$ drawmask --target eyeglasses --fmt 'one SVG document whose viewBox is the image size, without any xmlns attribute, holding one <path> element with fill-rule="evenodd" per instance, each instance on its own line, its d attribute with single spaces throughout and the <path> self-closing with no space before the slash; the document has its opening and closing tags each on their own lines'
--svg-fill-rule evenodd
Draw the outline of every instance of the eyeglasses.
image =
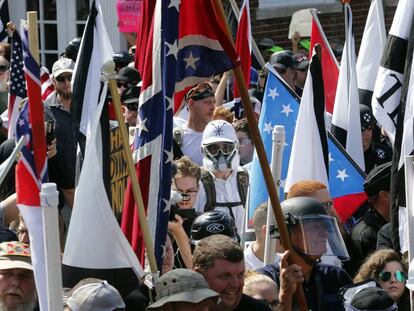
<svg viewBox="0 0 414 311">
<path fill-rule="evenodd" d="M 394 271 L 392 272 L 388 271 L 384 271 L 380 273 L 378 279 L 384 282 L 385 282 L 389 281 L 391 278 L 392 273 L 397 281 L 402 283 L 406 281 L 407 280 L 407 276 L 406 272 L 402 271 Z"/>
<path fill-rule="evenodd" d="M 67 81 L 71 82 L 72 78 L 72 75 L 68 75 L 64 76 L 60 75 L 56 77 L 55 76 L 56 81 L 60 82 L 61 83 L 65 82 L 66 81 Z"/>
<path fill-rule="evenodd" d="M 8 66 L 4 65 L 0 65 L 0 71 L 4 72 L 5 71 L 8 69 Z"/>
<path fill-rule="evenodd" d="M 236 146 L 234 143 L 225 142 L 221 142 L 219 143 L 215 143 L 205 146 L 206 151 L 212 156 L 217 156 L 219 153 L 221 151 L 223 155 L 227 155 L 231 153 L 235 150 Z"/>
<path fill-rule="evenodd" d="M 321 203 L 325 208 L 327 211 L 331 209 L 332 209 L 332 208 L 334 204 L 335 203 L 331 200 L 329 201 L 321 202 Z"/>
</svg>

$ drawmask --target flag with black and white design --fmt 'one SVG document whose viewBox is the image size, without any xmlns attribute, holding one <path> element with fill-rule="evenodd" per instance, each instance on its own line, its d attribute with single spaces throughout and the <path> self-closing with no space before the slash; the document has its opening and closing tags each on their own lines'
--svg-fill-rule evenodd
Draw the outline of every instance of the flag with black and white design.
<svg viewBox="0 0 414 311">
<path fill-rule="evenodd" d="M 328 186 L 329 168 L 328 145 L 324 119 L 325 113 L 324 92 L 321 61 L 315 53 L 312 57 L 299 108 L 294 135 L 286 180 L 284 189 L 287 193 L 291 186 L 295 183 L 301 180 L 316 180 Z"/>
<path fill-rule="evenodd" d="M 395 140 L 397 117 L 399 110 L 401 95 L 402 85 L 404 78 L 404 69 L 406 57 L 409 32 L 414 10 L 414 1 L 410 0 L 400 0 L 397 7 L 391 28 L 388 35 L 386 44 L 383 53 L 377 77 L 372 100 L 372 105 L 373 113 L 376 119 L 384 129 L 393 144 Z"/>
<path fill-rule="evenodd" d="M 371 108 L 372 95 L 375 86 L 375 82 L 386 41 L 386 36 L 384 16 L 383 5 L 382 0 L 372 0 L 370 6 L 357 60 L 356 67 L 357 75 L 358 79 L 359 99 L 360 104 L 363 104 Z"/>
<path fill-rule="evenodd" d="M 346 42 L 343 51 L 341 64 L 337 88 L 333 113 L 331 132 L 346 150 L 347 152 L 363 171 L 365 170 L 364 156 L 362 143 L 358 87 L 356 69 L 356 61 L 355 46 L 352 23 L 352 12 L 348 3 L 344 5 L 345 12 Z"/>
</svg>

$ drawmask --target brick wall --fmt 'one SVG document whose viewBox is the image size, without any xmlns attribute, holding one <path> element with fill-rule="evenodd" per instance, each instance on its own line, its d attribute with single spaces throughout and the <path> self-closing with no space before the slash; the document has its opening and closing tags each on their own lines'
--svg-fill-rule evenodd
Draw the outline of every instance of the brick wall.
<svg viewBox="0 0 414 311">
<path fill-rule="evenodd" d="M 257 42 L 264 37 L 268 37 L 274 40 L 277 45 L 290 49 L 291 47 L 291 43 L 287 38 L 291 17 L 267 19 L 265 20 L 255 20 L 256 10 L 258 6 L 258 0 L 250 0 L 250 4 L 253 36 Z M 320 14 L 319 18 L 324 31 L 329 41 L 336 38 L 344 42 L 344 16 L 342 11 L 338 13 Z M 351 6 L 353 14 L 354 31 L 357 51 L 358 50 L 362 36 L 371 0 L 351 0 Z M 396 6 L 384 6 L 384 12 L 386 23 L 387 33 L 390 27 L 395 11 Z M 241 0 L 238 1 L 239 7 L 240 7 Z"/>
</svg>

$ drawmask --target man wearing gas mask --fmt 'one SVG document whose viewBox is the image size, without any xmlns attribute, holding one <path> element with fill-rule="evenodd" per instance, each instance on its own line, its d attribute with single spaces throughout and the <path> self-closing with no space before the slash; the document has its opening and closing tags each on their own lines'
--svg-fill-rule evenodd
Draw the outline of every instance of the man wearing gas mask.
<svg viewBox="0 0 414 311">
<path fill-rule="evenodd" d="M 194 206 L 197 212 L 204 212 L 214 210 L 220 210 L 230 215 L 234 219 L 239 235 L 242 231 L 243 217 L 243 211 L 245 204 L 249 179 L 247 171 L 240 166 L 239 149 L 239 140 L 232 125 L 224 120 L 214 120 L 207 124 L 203 134 L 201 148 L 203 155 L 203 170 L 200 183 L 199 191 Z"/>
</svg>

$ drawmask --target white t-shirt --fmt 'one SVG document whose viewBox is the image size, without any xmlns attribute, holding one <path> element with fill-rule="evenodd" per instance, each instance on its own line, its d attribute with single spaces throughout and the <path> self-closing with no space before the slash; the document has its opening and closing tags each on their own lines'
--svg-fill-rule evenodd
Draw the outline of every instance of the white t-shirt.
<svg viewBox="0 0 414 311">
<path fill-rule="evenodd" d="M 182 151 L 184 155 L 188 156 L 191 160 L 197 164 L 197 165 L 202 166 L 203 162 L 203 154 L 201 150 L 201 144 L 202 140 L 203 132 L 198 132 L 193 130 L 188 127 L 188 123 L 186 123 L 182 126 L 183 136 Z"/>
<path fill-rule="evenodd" d="M 212 174 L 210 173 L 213 177 L 216 193 L 216 203 L 241 202 L 238 189 L 237 180 L 237 172 L 244 169 L 240 167 L 235 170 L 233 170 L 229 177 L 226 180 L 217 178 Z M 207 202 L 207 198 L 204 186 L 200 180 L 199 186 L 199 190 L 194 205 L 195 210 L 200 213 L 204 212 L 204 208 Z M 242 233 L 244 208 L 242 204 L 232 207 L 231 207 L 234 217 L 235 223 L 240 237 Z M 213 210 L 219 210 L 231 215 L 228 207 L 217 207 Z"/>
<path fill-rule="evenodd" d="M 250 244 L 244 251 L 245 264 L 246 270 L 250 270 L 253 271 L 258 269 L 264 266 L 264 262 L 263 262 L 254 254 L 253 249 L 254 242 L 252 243 L 250 243 Z"/>
</svg>

